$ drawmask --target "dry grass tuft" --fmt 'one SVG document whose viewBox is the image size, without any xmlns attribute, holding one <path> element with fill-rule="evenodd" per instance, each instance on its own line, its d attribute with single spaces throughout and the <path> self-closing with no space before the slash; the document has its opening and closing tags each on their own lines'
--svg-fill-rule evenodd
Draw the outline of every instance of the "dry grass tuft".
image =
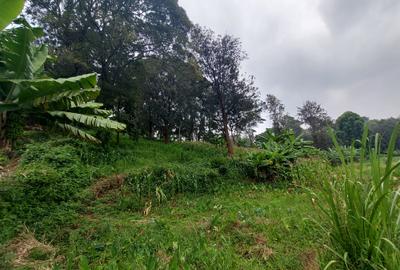
<svg viewBox="0 0 400 270">
<path fill-rule="evenodd" d="M 9 162 L 6 166 L 0 166 L 0 181 L 2 178 L 4 179 L 11 175 L 15 172 L 18 167 L 20 159 L 19 158 L 15 158 Z"/>
<path fill-rule="evenodd" d="M 316 251 L 312 250 L 310 251 L 308 251 L 302 254 L 301 259 L 302 265 L 304 270 L 318 270 L 320 269 L 317 257 L 317 255 Z"/>
<path fill-rule="evenodd" d="M 6 250 L 13 255 L 13 259 L 11 265 L 16 268 L 21 267 L 38 270 L 47 270 L 53 269 L 54 264 L 64 259 L 61 257 L 56 257 L 56 249 L 51 245 L 40 242 L 36 239 L 32 233 L 25 229 L 19 236 L 14 239 L 7 245 Z"/>
<path fill-rule="evenodd" d="M 125 174 L 118 174 L 120 175 L 115 175 L 101 179 L 95 183 L 92 187 L 93 194 L 94 194 L 96 198 L 100 198 L 106 195 L 108 192 L 119 189 L 123 186 L 126 176 Z"/>
<path fill-rule="evenodd" d="M 248 249 L 243 252 L 242 256 L 246 258 L 255 258 L 259 260 L 266 261 L 268 261 L 274 254 L 273 250 L 265 245 L 254 245 L 256 246 L 252 246 Z"/>
<path fill-rule="evenodd" d="M 160 261 L 163 266 L 168 266 L 172 258 L 172 256 L 170 256 L 163 250 L 158 250 L 157 253 L 157 257 L 158 257 Z"/>
</svg>

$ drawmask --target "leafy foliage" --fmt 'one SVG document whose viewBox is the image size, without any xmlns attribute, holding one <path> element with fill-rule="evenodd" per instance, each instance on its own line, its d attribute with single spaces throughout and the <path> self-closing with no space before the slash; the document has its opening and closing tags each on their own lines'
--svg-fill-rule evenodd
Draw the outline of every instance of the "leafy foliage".
<svg viewBox="0 0 400 270">
<path fill-rule="evenodd" d="M 96 142 L 100 141 L 80 127 L 89 127 L 109 129 L 120 131 L 125 129 L 125 125 L 104 117 L 110 116 L 104 110 L 100 110 L 98 106 L 93 106 L 92 101 L 101 93 L 97 85 L 97 74 L 90 74 L 64 79 L 40 78 L 43 76 L 44 64 L 48 56 L 47 47 L 43 45 L 37 46 L 34 42 L 43 35 L 42 29 L 31 27 L 24 19 L 19 19 L 17 27 L 2 32 L 0 39 L 1 48 L 0 53 L 0 88 L 1 92 L 0 99 L 0 108 L 2 124 L 1 130 L 7 128 L 7 112 L 12 111 L 27 115 L 31 118 L 44 118 L 55 122 L 58 126 L 76 136 Z M 7 130 L 2 136 L 8 135 Z M 15 139 L 14 137 L 9 136 L 8 139 Z"/>
<path fill-rule="evenodd" d="M 339 141 L 342 145 L 351 146 L 354 141 L 360 140 L 363 132 L 363 128 L 365 123 L 365 119 L 364 119 L 359 115 L 355 113 L 351 112 L 345 112 L 337 119 L 335 123 L 335 127 L 336 135 Z"/>
<path fill-rule="evenodd" d="M 264 141 L 259 144 L 261 150 L 253 153 L 248 157 L 247 163 L 250 169 L 250 175 L 261 181 L 290 180 L 292 179 L 292 168 L 298 158 L 306 156 L 310 154 L 315 150 L 310 146 L 310 142 L 305 141 L 300 137 L 296 137 L 292 131 L 286 131 L 279 135 L 276 135 L 271 132 L 267 132 L 267 137 L 264 138 Z"/>
<path fill-rule="evenodd" d="M 327 128 L 331 125 L 332 121 L 328 115 L 326 111 L 322 106 L 315 102 L 311 101 L 306 101 L 302 106 L 298 108 L 298 115 L 300 120 L 305 124 L 309 126 L 311 133 L 313 142 L 316 147 L 323 149 L 327 149 L 331 144 L 330 139 L 327 132 Z"/>
<path fill-rule="evenodd" d="M 268 93 L 266 100 L 266 108 L 268 112 L 273 123 L 273 127 L 274 133 L 278 134 L 283 130 L 284 120 L 285 107 L 279 99 L 273 95 L 269 94 Z"/>
<path fill-rule="evenodd" d="M 14 235 L 21 227 L 24 223 L 39 232 L 50 229 L 46 224 L 50 218 L 52 221 L 52 226 L 58 227 L 58 222 L 66 222 L 75 217 L 64 212 L 62 217 L 59 217 L 59 211 L 67 209 L 72 209 L 76 206 L 70 205 L 78 196 L 82 189 L 86 187 L 91 183 L 93 171 L 90 167 L 83 163 L 78 150 L 70 145 L 69 146 L 64 139 L 60 144 L 53 142 L 47 142 L 29 145 L 21 158 L 21 165 L 12 177 L 4 181 L 0 190 L 0 207 L 4 218 L 0 218 L 0 223 L 4 228 L 8 228 L 8 224 L 13 223 L 13 227 L 5 231 L 0 235 L 0 239 Z"/>
<path fill-rule="evenodd" d="M 199 170 L 194 173 L 189 173 L 181 167 L 170 168 L 156 167 L 156 168 L 140 171 L 136 173 L 132 173 L 126 178 L 124 183 L 126 191 L 132 192 L 133 196 L 131 196 L 129 202 L 138 210 L 142 209 L 146 203 L 152 202 L 160 204 L 174 197 L 178 194 L 186 193 L 199 194 L 210 192 L 217 189 L 221 182 L 218 174 L 213 170 Z M 124 204 L 124 200 L 122 199 L 121 203 L 126 207 L 126 203 Z"/>
<path fill-rule="evenodd" d="M 210 82 L 210 87 L 211 91 L 210 96 L 211 105 L 215 107 L 211 112 L 215 112 L 212 118 L 217 124 L 217 129 L 221 131 L 226 144 L 229 156 L 233 155 L 234 151 L 231 131 L 236 131 L 240 132 L 253 127 L 262 120 L 260 116 L 261 110 L 263 104 L 259 100 L 258 88 L 254 86 L 253 78 L 242 78 L 240 71 L 240 65 L 246 57 L 246 53 L 242 50 L 242 46 L 240 40 L 234 37 L 228 35 L 222 36 L 218 36 L 211 30 L 195 27 L 192 32 L 192 43 L 194 54 L 204 77 Z"/>
<path fill-rule="evenodd" d="M 0 0 L 0 5 L 1 9 L 0 16 L 0 31 L 2 30 L 8 25 L 21 13 L 24 6 L 25 1 L 23 0 L 15 0 L 11 1 L 5 0 Z"/>
</svg>

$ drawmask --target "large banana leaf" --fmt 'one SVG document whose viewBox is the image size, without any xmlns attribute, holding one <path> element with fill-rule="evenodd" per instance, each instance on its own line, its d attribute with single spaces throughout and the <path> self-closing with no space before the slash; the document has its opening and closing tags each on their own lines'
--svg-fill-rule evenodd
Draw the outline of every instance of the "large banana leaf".
<svg viewBox="0 0 400 270">
<path fill-rule="evenodd" d="M 24 6 L 24 0 L 0 0 L 0 31 L 2 30 L 8 25 L 21 13 Z"/>
<path fill-rule="evenodd" d="M 45 62 L 48 57 L 48 50 L 46 46 L 35 45 L 34 41 L 43 35 L 43 29 L 31 27 L 25 19 L 19 19 L 15 21 L 17 27 L 0 32 L 0 112 L 5 114 L 9 111 L 14 111 L 18 110 L 28 115 L 32 114 L 47 115 L 62 129 L 80 138 L 94 142 L 99 143 L 99 140 L 79 127 L 101 128 L 122 131 L 126 128 L 124 124 L 108 119 L 113 112 L 101 109 L 102 104 L 93 102 L 100 92 L 97 83 L 97 75 L 93 73 L 64 79 L 54 79 L 50 78 L 40 79 L 43 71 Z M 0 0 L 0 4 L 5 1 Z M 74 126 L 75 123 L 80 127 Z"/>
<path fill-rule="evenodd" d="M 76 137 L 78 137 L 85 140 L 91 141 L 95 143 L 100 143 L 102 142 L 90 134 L 83 130 L 68 124 L 62 123 L 57 123 L 58 127 L 68 132 L 69 132 Z"/>
<path fill-rule="evenodd" d="M 100 128 L 110 129 L 118 131 L 122 131 L 126 129 L 126 125 L 112 120 L 97 116 L 91 115 L 87 115 L 76 113 L 64 111 L 50 111 L 48 112 L 51 116 L 59 118 L 65 118 L 73 122 L 82 124 L 83 125 L 91 127 Z"/>
<path fill-rule="evenodd" d="M 0 70 L 0 79 L 33 79 L 35 75 L 42 68 L 47 56 L 47 50 L 46 46 L 37 46 L 32 43 L 43 35 L 43 31 L 39 28 L 32 28 L 24 19 L 18 20 L 19 26 L 3 32 L 0 40 L 1 50 L 1 59 L 3 66 L 3 70 Z"/>
<path fill-rule="evenodd" d="M 108 117 L 113 114 L 112 110 L 110 110 L 100 109 L 104 106 L 103 105 L 102 103 L 90 102 L 86 102 L 88 103 L 84 103 L 76 105 L 74 104 L 70 107 L 72 112 L 76 112 L 80 113 L 89 114 L 102 115 L 100 116 Z"/>
<path fill-rule="evenodd" d="M 51 108 L 51 103 L 58 103 L 64 106 L 61 108 L 64 109 L 79 105 L 95 99 L 101 91 L 97 86 L 97 75 L 93 73 L 65 79 L 44 79 L 22 80 L 8 80 L 2 82 L 14 85 L 15 89 L 13 93 L 9 95 L 7 100 L 0 102 L 0 112 L 9 110 L 10 106 L 18 105 L 16 108 L 30 108 L 43 106 Z M 52 107 L 57 107 L 56 105 Z"/>
</svg>

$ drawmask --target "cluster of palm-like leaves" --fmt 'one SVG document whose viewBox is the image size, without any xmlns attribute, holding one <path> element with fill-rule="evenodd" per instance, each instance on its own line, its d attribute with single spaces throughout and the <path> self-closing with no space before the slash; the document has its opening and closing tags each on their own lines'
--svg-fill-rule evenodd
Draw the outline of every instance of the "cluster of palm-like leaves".
<svg viewBox="0 0 400 270">
<path fill-rule="evenodd" d="M 368 149 L 368 130 L 366 126 L 361 143 L 360 162 L 356 163 L 352 157 L 348 162 L 332 131 L 332 136 L 343 165 L 343 174 L 332 181 L 327 181 L 323 192 L 320 198 L 320 207 L 328 223 L 321 225 L 325 232 L 329 234 L 331 244 L 329 248 L 338 259 L 327 264 L 326 270 L 331 266 L 344 269 L 380 269 L 397 270 L 400 266 L 400 196 L 399 181 L 392 173 L 400 166 L 400 162 L 394 164 L 393 156 L 400 129 L 400 125 L 398 125 L 392 135 L 387 156 L 383 157 L 380 153 L 380 139 L 377 135 L 373 149 Z M 369 167 L 366 158 L 367 150 L 369 150 Z"/>
<path fill-rule="evenodd" d="M 311 146 L 311 142 L 305 141 L 300 137 L 296 137 L 293 131 L 285 131 L 282 133 L 277 135 L 269 131 L 264 138 L 259 139 L 258 147 L 262 150 L 250 154 L 248 158 L 248 162 L 253 169 L 255 177 L 259 180 L 267 181 L 282 180 L 291 180 L 292 176 L 292 167 L 298 158 L 306 156 L 316 150 Z"/>
<path fill-rule="evenodd" d="M 43 29 L 30 26 L 24 19 L 19 19 L 14 22 L 14 27 L 0 32 L 0 111 L 5 117 L 7 112 L 16 111 L 36 116 L 43 115 L 57 126 L 79 137 L 95 142 L 100 141 L 88 132 L 86 128 L 101 128 L 121 131 L 125 129 L 125 125 L 109 119 L 111 112 L 101 109 L 102 104 L 92 102 L 99 94 L 100 90 L 97 84 L 97 74 L 90 74 L 64 79 L 55 79 L 46 77 L 43 72 L 45 63 L 48 57 L 48 48 L 44 45 L 36 45 L 37 40 L 43 36 Z"/>
</svg>

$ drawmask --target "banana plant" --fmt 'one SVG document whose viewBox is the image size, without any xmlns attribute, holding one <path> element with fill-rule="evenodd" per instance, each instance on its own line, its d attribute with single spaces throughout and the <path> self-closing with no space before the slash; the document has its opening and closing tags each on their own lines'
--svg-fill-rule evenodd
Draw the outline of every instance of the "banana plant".
<svg viewBox="0 0 400 270">
<path fill-rule="evenodd" d="M 73 135 L 97 143 L 101 142 L 87 131 L 91 128 L 99 128 L 118 131 L 123 131 L 126 127 L 125 125 L 110 119 L 112 112 L 101 109 L 102 104 L 93 102 L 101 91 L 97 85 L 97 75 L 93 73 L 64 79 L 55 79 L 46 77 L 44 73 L 44 65 L 48 57 L 48 48 L 44 45 L 37 45 L 37 40 L 43 36 L 43 29 L 30 26 L 25 19 L 16 19 L 13 27 L 0 32 L 0 140 L 5 143 L 5 129 L 7 125 L 7 114 L 11 112 L 17 112 L 28 116 L 45 118 L 52 124 Z M 0 28 L 2 22 L 7 20 L 3 19 L 3 11 L 0 11 Z"/>
</svg>

